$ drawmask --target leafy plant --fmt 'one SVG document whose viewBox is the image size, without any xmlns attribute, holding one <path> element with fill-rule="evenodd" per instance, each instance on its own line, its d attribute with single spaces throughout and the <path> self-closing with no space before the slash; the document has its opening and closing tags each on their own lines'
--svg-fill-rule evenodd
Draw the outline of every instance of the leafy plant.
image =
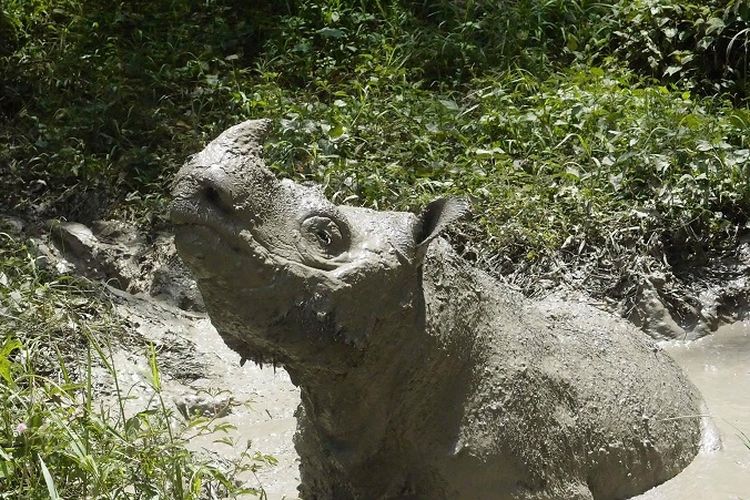
<svg viewBox="0 0 750 500">
<path fill-rule="evenodd" d="M 729 92 L 739 97 L 747 97 L 747 78 L 750 67 L 748 57 L 748 35 L 750 28 L 750 11 L 747 4 L 741 1 L 683 2 L 667 0 L 640 0 L 632 2 L 619 2 L 613 5 L 613 14 L 609 21 L 612 35 L 607 42 L 615 56 L 626 61 L 633 68 L 665 81 L 676 82 L 709 93 Z"/>
<path fill-rule="evenodd" d="M 49 275 L 23 245 L 3 235 L 4 241 L 0 249 L 0 313 L 3 317 L 0 329 L 0 498 L 177 498 L 181 499 L 234 498 L 244 495 L 263 495 L 263 491 L 242 485 L 236 478 L 240 474 L 274 462 L 272 458 L 245 449 L 238 460 L 219 462 L 189 451 L 186 445 L 194 437 L 217 434 L 224 440 L 227 424 L 196 415 L 179 416 L 163 401 L 157 357 L 153 348 L 146 349 L 150 367 L 150 384 L 155 397 L 148 406 L 133 413 L 126 410 L 129 388 L 121 387 L 109 338 L 126 338 L 124 327 L 113 315 L 100 289 L 90 283 Z M 102 380 L 93 373 L 102 367 L 115 385 L 108 405 L 96 385 Z"/>
<path fill-rule="evenodd" d="M 671 0 L 605 1 L 442 1 L 395 0 L 259 2 L 252 8 L 227 0 L 194 3 L 170 2 L 85 3 L 11 0 L 3 4 L 4 24 L 14 35 L 13 50 L 0 57 L 7 70 L 1 106 L 8 120 L 0 128 L 0 137 L 8 146 L 0 150 L 0 187 L 11 196 L 9 207 L 35 216 L 60 215 L 84 221 L 110 214 L 153 223 L 163 222 L 170 175 L 185 158 L 225 127 L 248 118 L 271 117 L 277 126 L 265 150 L 279 174 L 322 183 L 333 200 L 381 208 L 414 209 L 441 194 L 470 194 L 479 217 L 461 230 L 460 241 L 481 246 L 489 270 L 531 283 L 543 275 L 555 282 L 565 278 L 608 294 L 620 286 L 623 272 L 643 254 L 676 269 L 703 263 L 731 248 L 747 223 L 750 206 L 746 130 L 750 123 L 745 104 L 747 7 L 740 1 L 676 2 Z"/>
</svg>

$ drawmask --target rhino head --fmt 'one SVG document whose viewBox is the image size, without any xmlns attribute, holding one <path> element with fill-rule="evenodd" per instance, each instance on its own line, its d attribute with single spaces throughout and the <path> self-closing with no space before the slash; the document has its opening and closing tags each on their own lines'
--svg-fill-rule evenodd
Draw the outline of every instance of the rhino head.
<svg viewBox="0 0 750 500">
<path fill-rule="evenodd" d="M 261 142 L 270 124 L 266 119 L 244 122 L 228 129 L 188 161 L 177 174 L 171 211 L 177 250 L 196 278 L 214 324 L 226 343 L 243 357 L 259 362 L 280 363 L 289 369 L 293 377 L 302 370 L 323 370 L 337 375 L 360 362 L 363 353 L 375 343 L 395 343 L 404 323 L 419 328 L 425 313 L 420 283 L 422 262 L 428 244 L 449 223 L 466 213 L 467 205 L 462 199 L 440 199 L 428 205 L 421 215 L 404 212 L 386 212 L 336 205 L 327 200 L 319 189 L 276 178 L 261 159 Z"/>
</svg>

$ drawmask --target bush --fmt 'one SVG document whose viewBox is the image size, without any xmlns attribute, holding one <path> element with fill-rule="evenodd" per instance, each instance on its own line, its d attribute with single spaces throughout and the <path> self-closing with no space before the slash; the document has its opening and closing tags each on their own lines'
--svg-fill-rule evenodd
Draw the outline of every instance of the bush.
<svg viewBox="0 0 750 500">
<path fill-rule="evenodd" d="M 174 169 L 201 139 L 203 132 L 222 128 L 233 122 L 225 117 L 224 81 L 251 64 L 279 6 L 274 2 L 248 4 L 228 1 L 188 2 L 120 2 L 68 0 L 8 0 L 1 5 L 5 29 L 14 32 L 15 50 L 0 58 L 3 71 L 0 116 L 7 121 L 0 129 L 0 140 L 8 146 L 0 151 L 0 165 L 3 191 L 11 194 L 10 205 L 19 209 L 88 220 L 104 215 L 127 196 L 140 200 L 145 194 L 163 195 L 167 189 L 166 173 Z"/>
<path fill-rule="evenodd" d="M 9 169 L 0 182 L 18 210 L 89 220 L 117 208 L 121 215 L 146 220 L 163 216 L 169 176 L 189 153 L 227 126 L 249 117 L 273 117 L 278 126 L 267 149 L 274 168 L 286 175 L 322 182 L 335 200 L 386 208 L 412 209 L 443 193 L 469 193 L 476 198 L 480 218 L 468 229 L 499 262 L 502 272 L 550 265 L 552 255 L 573 260 L 604 245 L 630 252 L 652 251 L 657 241 L 673 263 L 697 263 L 730 247 L 748 214 L 746 109 L 722 102 L 723 93 L 744 86 L 744 4 L 713 2 L 705 4 L 649 0 L 633 2 L 567 2 L 526 0 L 503 4 L 489 0 L 428 2 L 404 0 L 262 2 L 252 8 L 222 0 L 197 3 L 131 2 L 112 8 L 100 2 L 35 0 L 4 3 L 5 22 L 16 34 L 15 50 L 3 59 L 9 69 L 3 105 L 11 119 L 0 130 L 9 147 L 0 151 L 0 164 Z M 731 55 L 712 66 L 705 61 L 723 52 Z M 578 240 L 576 256 L 563 250 Z"/>
<path fill-rule="evenodd" d="M 687 88 L 696 88 L 706 94 L 729 93 L 739 100 L 748 96 L 748 72 L 750 68 L 748 53 L 750 49 L 750 6 L 739 0 L 716 0 L 709 2 L 687 2 L 667 0 L 620 1 L 613 5 L 613 15 L 608 21 L 607 31 L 612 33 L 606 43 L 612 55 L 625 61 L 635 70 L 666 82 L 678 83 Z"/>
</svg>

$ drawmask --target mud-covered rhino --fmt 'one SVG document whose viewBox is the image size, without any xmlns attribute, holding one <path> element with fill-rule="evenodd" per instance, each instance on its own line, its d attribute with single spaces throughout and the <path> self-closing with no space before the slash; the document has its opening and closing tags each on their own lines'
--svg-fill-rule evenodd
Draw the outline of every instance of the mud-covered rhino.
<svg viewBox="0 0 750 500">
<path fill-rule="evenodd" d="M 171 215 L 175 226 L 177 248 L 197 279 L 212 321 L 228 345 L 247 359 L 282 364 L 301 391 L 296 447 L 301 459 L 302 498 L 612 499 L 633 496 L 674 476 L 695 457 L 701 440 L 700 397 L 672 360 L 642 334 L 590 307 L 557 303 L 538 307 L 462 261 L 438 235 L 442 228 L 467 210 L 460 200 L 442 199 L 430 204 L 421 215 L 332 205 L 317 189 L 278 179 L 262 164 L 260 141 L 269 123 L 250 120 L 227 130 L 186 163 L 177 176 Z"/>
</svg>

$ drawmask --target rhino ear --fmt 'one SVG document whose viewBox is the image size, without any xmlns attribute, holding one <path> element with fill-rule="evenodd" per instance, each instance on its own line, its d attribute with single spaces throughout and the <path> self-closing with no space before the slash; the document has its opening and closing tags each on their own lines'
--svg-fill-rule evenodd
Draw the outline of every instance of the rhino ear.
<svg viewBox="0 0 750 500">
<path fill-rule="evenodd" d="M 427 206 L 419 217 L 415 237 L 418 253 L 423 254 L 430 242 L 436 238 L 447 226 L 469 213 L 470 207 L 468 202 L 465 198 L 449 197 L 447 198 L 440 198 L 432 202 Z"/>
</svg>

